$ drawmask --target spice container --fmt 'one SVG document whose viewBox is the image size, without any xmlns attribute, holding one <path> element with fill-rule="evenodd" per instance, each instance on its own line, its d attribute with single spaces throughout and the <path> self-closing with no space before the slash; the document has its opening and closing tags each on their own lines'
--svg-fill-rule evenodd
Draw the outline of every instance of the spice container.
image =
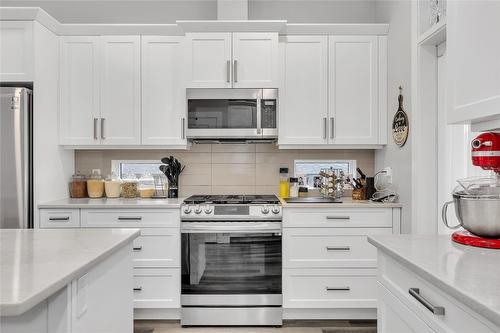
<svg viewBox="0 0 500 333">
<path fill-rule="evenodd" d="M 288 168 L 281 168 L 279 169 L 280 175 L 280 196 L 281 198 L 285 198 L 289 197 L 289 191 L 288 172 Z"/>
<path fill-rule="evenodd" d="M 83 198 L 87 197 L 87 184 L 86 177 L 83 175 L 74 174 L 76 175 L 73 175 L 69 184 L 70 197 L 73 198 Z"/>
<path fill-rule="evenodd" d="M 100 172 L 95 171 L 87 180 L 87 190 L 89 198 L 101 198 L 104 194 L 104 182 L 100 173 Z"/>
<path fill-rule="evenodd" d="M 149 173 L 145 173 L 147 174 L 142 175 L 139 180 L 139 193 L 141 198 L 151 198 L 155 193 L 155 189 L 154 178 Z"/>
<path fill-rule="evenodd" d="M 306 187 L 299 187 L 298 192 L 298 196 L 301 197 L 308 197 L 308 188 Z"/>
<path fill-rule="evenodd" d="M 290 185 L 289 186 L 289 196 L 290 198 L 294 198 L 298 197 L 299 193 L 299 187 L 298 178 L 292 177 L 289 180 Z"/>
<path fill-rule="evenodd" d="M 120 197 L 121 191 L 121 180 L 113 173 L 112 175 L 107 177 L 104 184 L 105 185 L 105 189 L 106 197 L 111 198 L 116 198 Z"/>
<path fill-rule="evenodd" d="M 122 197 L 125 198 L 136 198 L 138 193 L 138 181 L 135 175 L 127 175 L 123 180 L 121 188 L 122 192 Z"/>
</svg>

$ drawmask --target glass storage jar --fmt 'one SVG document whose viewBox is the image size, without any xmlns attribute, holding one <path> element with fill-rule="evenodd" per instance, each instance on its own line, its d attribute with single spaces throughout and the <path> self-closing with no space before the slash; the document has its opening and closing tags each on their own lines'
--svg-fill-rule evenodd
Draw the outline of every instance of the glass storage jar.
<svg viewBox="0 0 500 333">
<path fill-rule="evenodd" d="M 104 186 L 105 184 L 105 189 L 106 197 L 111 198 L 116 198 L 120 197 L 121 191 L 121 181 L 119 177 L 114 173 L 111 174 L 113 175 L 108 176 L 105 181 Z"/>
<path fill-rule="evenodd" d="M 76 174 L 71 177 L 71 179 L 69 185 L 70 197 L 73 198 L 86 198 L 87 196 L 87 181 L 85 176 L 83 175 Z"/>
<path fill-rule="evenodd" d="M 124 198 L 136 198 L 138 193 L 138 180 L 136 176 L 132 174 L 125 176 L 122 182 L 121 190 L 123 199 Z"/>
<path fill-rule="evenodd" d="M 288 172 L 288 168 L 281 168 L 279 169 L 280 175 L 280 197 L 283 198 L 287 198 L 289 195 L 289 191 Z"/>
<path fill-rule="evenodd" d="M 99 172 L 94 172 L 87 180 L 87 190 L 89 198 L 99 198 L 103 197 L 104 193 L 104 182 L 102 177 Z"/>
<path fill-rule="evenodd" d="M 290 177 L 289 182 L 289 197 L 292 198 L 297 198 L 299 194 L 299 185 L 298 178 L 294 177 Z"/>
<path fill-rule="evenodd" d="M 155 193 L 155 188 L 154 179 L 150 173 L 145 173 L 147 174 L 142 175 L 139 180 L 139 193 L 141 198 L 151 198 Z"/>
</svg>

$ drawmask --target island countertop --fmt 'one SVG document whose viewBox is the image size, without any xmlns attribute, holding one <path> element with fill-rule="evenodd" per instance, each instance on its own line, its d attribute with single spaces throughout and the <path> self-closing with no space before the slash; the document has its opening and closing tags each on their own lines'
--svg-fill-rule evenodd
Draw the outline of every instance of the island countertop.
<svg viewBox="0 0 500 333">
<path fill-rule="evenodd" d="M 94 266 L 136 238 L 140 233 L 138 229 L 71 229 L 61 230 L 5 229 L 0 231 L 0 316 L 14 316 L 22 314 L 49 297 Z"/>
<path fill-rule="evenodd" d="M 426 279 L 439 288 L 497 325 L 500 325 L 500 250 L 480 248 L 462 245 L 453 242 L 449 235 L 377 235 L 368 237 L 368 241 L 384 253 L 388 255 L 408 268 Z"/>
</svg>

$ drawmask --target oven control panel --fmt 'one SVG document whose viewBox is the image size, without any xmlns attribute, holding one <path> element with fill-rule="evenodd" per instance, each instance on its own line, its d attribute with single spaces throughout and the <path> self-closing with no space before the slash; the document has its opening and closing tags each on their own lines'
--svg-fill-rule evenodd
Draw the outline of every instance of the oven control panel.
<svg viewBox="0 0 500 333">
<path fill-rule="evenodd" d="M 218 219 L 216 220 L 225 219 L 236 219 L 240 220 L 263 219 L 281 220 L 282 216 L 282 209 L 281 205 L 215 205 L 200 204 L 198 205 L 189 205 L 185 204 L 181 206 L 181 219 Z"/>
</svg>

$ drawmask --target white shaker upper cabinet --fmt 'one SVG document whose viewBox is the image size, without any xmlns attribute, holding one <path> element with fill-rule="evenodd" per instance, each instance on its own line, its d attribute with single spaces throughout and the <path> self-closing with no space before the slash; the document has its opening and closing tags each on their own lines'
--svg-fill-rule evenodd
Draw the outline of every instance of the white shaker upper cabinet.
<svg viewBox="0 0 500 333">
<path fill-rule="evenodd" d="M 232 68 L 231 45 L 231 33 L 187 33 L 186 38 L 188 44 L 186 50 L 186 59 L 187 63 L 186 68 L 187 83 L 188 87 L 197 88 L 195 87 L 206 88 L 232 88 Z"/>
<path fill-rule="evenodd" d="M 142 144 L 149 145 L 186 145 L 185 130 L 186 104 L 185 89 L 183 83 L 183 73 L 181 64 L 183 60 L 183 37 L 171 36 L 142 36 Z"/>
<path fill-rule="evenodd" d="M 329 45 L 329 109 L 328 130 L 329 143 L 336 144 L 379 144 L 379 91 L 378 70 L 379 66 L 378 53 L 378 36 L 330 36 Z"/>
<path fill-rule="evenodd" d="M 63 145 L 94 145 L 100 143 L 99 126 L 100 117 L 99 104 L 99 37 L 95 36 L 61 36 L 60 41 L 60 120 L 60 143 Z"/>
<path fill-rule="evenodd" d="M 293 145 L 308 144 L 327 144 L 327 128 L 328 106 L 327 102 L 328 66 L 328 36 L 287 36 L 280 40 L 282 82 L 280 92 L 279 139 L 279 144 L 289 144 Z"/>
<path fill-rule="evenodd" d="M 33 21 L 0 21 L 0 81 L 7 82 L 23 81 L 26 82 L 34 80 L 34 64 L 33 49 L 34 45 L 33 36 Z"/>
<path fill-rule="evenodd" d="M 448 123 L 458 123 L 479 122 L 494 119 L 500 119 L 500 1 L 447 1 L 447 50 L 449 65 L 449 84 L 448 103 L 449 107 L 448 118 Z"/>
<path fill-rule="evenodd" d="M 101 94 L 100 98 L 101 104 L 100 134 L 102 145 L 129 145 L 140 144 L 141 136 L 141 108 L 140 55 L 140 36 L 101 36 Z"/>
<path fill-rule="evenodd" d="M 278 85 L 279 68 L 278 67 L 278 33 L 233 33 L 233 88 L 276 88 Z"/>
</svg>

